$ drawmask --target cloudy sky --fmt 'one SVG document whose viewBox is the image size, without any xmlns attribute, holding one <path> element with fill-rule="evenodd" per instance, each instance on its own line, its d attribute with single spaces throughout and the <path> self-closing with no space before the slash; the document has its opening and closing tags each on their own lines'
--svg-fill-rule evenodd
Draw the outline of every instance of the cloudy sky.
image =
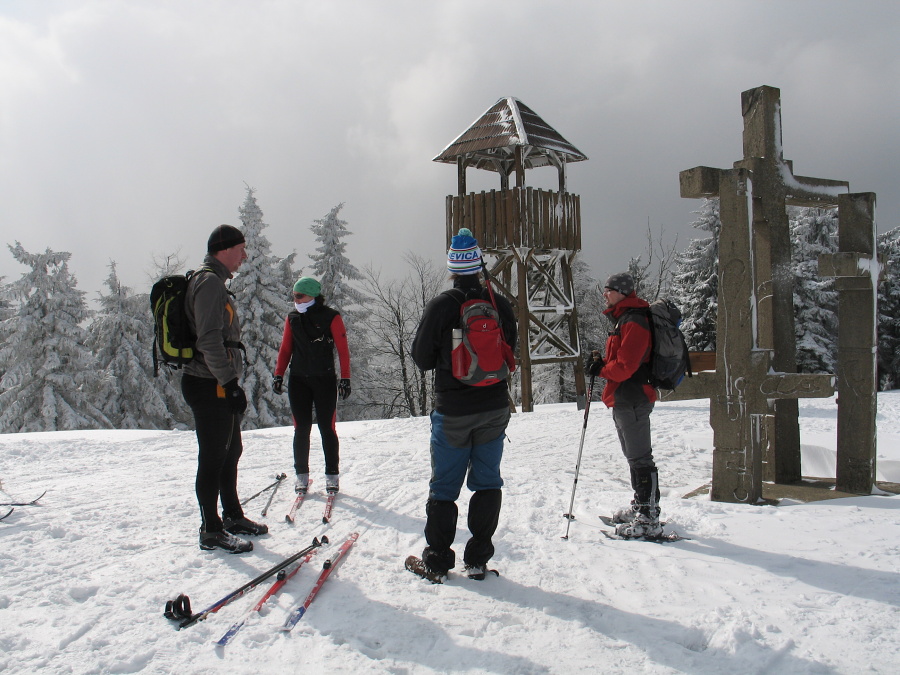
<svg viewBox="0 0 900 675">
<path fill-rule="evenodd" d="M 686 245 L 697 202 L 679 199 L 678 172 L 699 165 L 729 167 L 742 156 L 740 92 L 763 84 L 781 88 L 784 150 L 799 175 L 848 180 L 852 190 L 878 193 L 878 232 L 900 225 L 897 189 L 900 91 L 900 7 L 895 1 L 751 0 L 662 2 L 423 0 L 1 0 L 0 10 L 0 244 L 19 242 L 29 251 L 69 251 L 79 287 L 95 299 L 113 259 L 125 284 L 146 292 L 153 257 L 180 251 L 191 266 L 200 261 L 210 229 L 222 222 L 237 224 L 246 184 L 256 189 L 275 255 L 296 251 L 304 264 L 314 241 L 308 225 L 342 201 L 349 226 L 348 255 L 355 264 L 402 275 L 402 253 L 411 250 L 443 262 L 445 196 L 456 192 L 456 168 L 430 161 L 499 98 L 512 95 L 527 104 L 590 158 L 569 168 L 569 191 L 582 195 L 583 254 L 599 277 L 616 270 L 645 249 L 647 226 Z M 469 170 L 469 189 L 499 188 L 497 174 Z M 0 252 L 0 275 L 10 282 L 23 272 L 4 246 Z M 555 172 L 540 169 L 528 173 L 528 184 L 555 189 Z"/>
</svg>

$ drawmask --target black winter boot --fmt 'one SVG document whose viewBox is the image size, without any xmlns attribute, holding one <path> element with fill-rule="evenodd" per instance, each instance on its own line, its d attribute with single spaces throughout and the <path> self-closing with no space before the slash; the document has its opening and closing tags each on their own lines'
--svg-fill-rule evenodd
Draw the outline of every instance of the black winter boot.
<svg viewBox="0 0 900 675">
<path fill-rule="evenodd" d="M 242 515 L 238 517 L 230 517 L 226 515 L 223 518 L 224 529 L 232 534 L 257 535 L 262 535 L 268 533 L 268 529 L 267 525 L 254 522 Z"/>
<path fill-rule="evenodd" d="M 201 529 L 199 535 L 199 545 L 202 550 L 212 550 L 217 548 L 222 549 L 231 553 L 242 553 L 254 550 L 252 542 L 237 537 L 225 531 L 220 531 L 208 532 Z"/>
</svg>

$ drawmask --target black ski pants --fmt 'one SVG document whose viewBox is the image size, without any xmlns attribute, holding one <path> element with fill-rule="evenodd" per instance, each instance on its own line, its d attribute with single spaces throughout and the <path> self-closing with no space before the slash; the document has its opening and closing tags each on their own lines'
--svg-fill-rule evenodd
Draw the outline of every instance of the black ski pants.
<svg viewBox="0 0 900 675">
<path fill-rule="evenodd" d="M 244 515 L 238 496 L 237 489 L 238 462 L 243 451 L 240 426 L 241 416 L 231 413 L 224 398 L 224 391 L 214 379 L 197 377 L 185 374 L 182 378 L 182 393 L 193 414 L 198 444 L 198 464 L 195 487 L 201 514 L 201 529 L 208 532 L 222 531 L 223 523 L 218 511 L 218 503 L 221 498 L 223 516 L 237 519 Z"/>
<path fill-rule="evenodd" d="M 309 473 L 310 436 L 313 420 L 313 408 L 315 408 L 315 417 L 322 441 L 326 474 L 339 474 L 339 441 L 336 431 L 337 379 L 335 374 L 319 376 L 297 376 L 293 375 L 289 378 L 288 393 L 294 425 L 293 450 L 295 473 Z"/>
</svg>

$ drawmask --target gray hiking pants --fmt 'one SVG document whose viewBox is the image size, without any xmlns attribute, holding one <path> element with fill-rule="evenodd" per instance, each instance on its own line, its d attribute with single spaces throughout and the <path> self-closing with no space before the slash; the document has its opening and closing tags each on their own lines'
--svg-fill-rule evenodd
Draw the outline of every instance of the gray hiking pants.
<svg viewBox="0 0 900 675">
<path fill-rule="evenodd" d="M 650 419 L 650 414 L 654 407 L 654 403 L 646 402 L 635 406 L 616 404 L 612 409 L 613 420 L 616 427 L 623 453 L 627 460 L 631 469 L 648 468 L 655 467 L 652 453 Z"/>
</svg>

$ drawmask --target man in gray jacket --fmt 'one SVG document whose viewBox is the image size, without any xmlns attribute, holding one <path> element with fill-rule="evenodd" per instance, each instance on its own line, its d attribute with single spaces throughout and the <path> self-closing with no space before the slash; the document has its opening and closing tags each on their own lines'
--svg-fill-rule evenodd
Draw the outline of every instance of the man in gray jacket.
<svg viewBox="0 0 900 675">
<path fill-rule="evenodd" d="M 240 534 L 260 535 L 268 531 L 267 526 L 252 522 L 244 516 L 237 492 L 237 468 L 242 451 L 241 418 L 247 407 L 246 395 L 238 383 L 243 367 L 240 324 L 233 299 L 225 284 L 247 258 L 244 235 L 231 225 L 221 225 L 214 230 L 208 241 L 208 252 L 203 265 L 190 279 L 185 304 L 189 325 L 196 338 L 195 357 L 185 366 L 182 381 L 182 393 L 194 416 L 199 449 L 196 491 L 201 513 L 200 548 L 206 550 L 218 548 L 234 553 L 252 551 L 252 542 L 233 535 Z M 221 498 L 222 516 L 218 514 L 218 503 Z"/>
</svg>

